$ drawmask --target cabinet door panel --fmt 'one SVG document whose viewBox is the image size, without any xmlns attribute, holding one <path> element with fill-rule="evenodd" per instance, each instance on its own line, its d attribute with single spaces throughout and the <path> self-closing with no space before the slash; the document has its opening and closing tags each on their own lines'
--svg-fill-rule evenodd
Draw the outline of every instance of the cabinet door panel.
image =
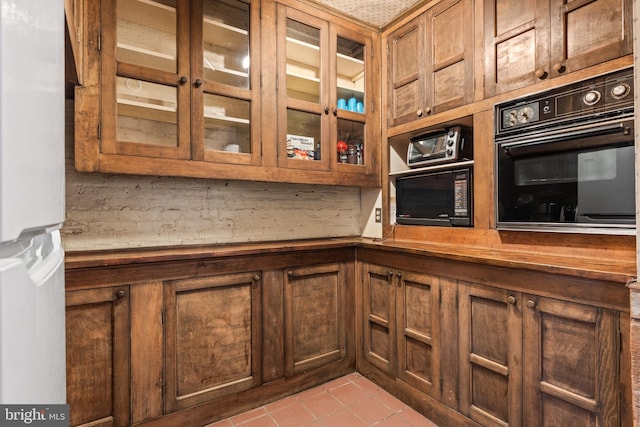
<svg viewBox="0 0 640 427">
<path fill-rule="evenodd" d="M 460 377 L 460 406 L 461 412 L 484 425 L 491 426 L 521 426 L 522 343 L 520 302 L 518 294 L 513 294 L 503 290 L 462 283 L 459 289 Z"/>
<path fill-rule="evenodd" d="M 472 5 L 470 0 L 452 0 L 440 3 L 427 14 L 428 19 L 427 28 L 430 33 L 432 47 L 426 58 L 430 63 L 430 69 L 432 76 L 427 86 L 431 92 L 429 97 L 431 101 L 427 106 L 434 113 L 462 105 L 471 101 L 473 85 L 473 20 L 471 14 Z M 455 27 L 460 31 L 450 31 Z"/>
<path fill-rule="evenodd" d="M 630 0 L 598 0 L 589 2 L 581 1 L 566 2 L 558 1 L 553 3 L 551 14 L 551 56 L 552 60 L 551 69 L 552 76 L 558 73 L 561 65 L 563 73 L 573 71 L 632 53 L 631 13 L 632 7 Z"/>
<path fill-rule="evenodd" d="M 423 74 L 425 73 L 424 66 L 426 62 L 425 38 L 425 15 L 421 15 L 390 35 L 388 42 L 389 86 L 389 126 L 395 126 L 419 118 L 418 113 L 422 106 L 426 95 L 425 91 Z"/>
<path fill-rule="evenodd" d="M 343 264 L 330 264 L 289 270 L 285 288 L 286 331 L 285 370 L 287 377 L 344 357 L 346 353 L 345 308 L 343 303 L 345 299 L 345 268 Z"/>
<path fill-rule="evenodd" d="M 129 299 L 125 287 L 67 292 L 66 299 L 67 397 L 67 402 L 70 406 L 70 425 L 115 426 L 124 426 L 129 424 L 129 338 L 127 334 L 129 327 Z"/>
<path fill-rule="evenodd" d="M 617 327 L 617 314 L 612 311 L 555 300 L 528 296 L 524 316 L 525 354 L 531 356 L 525 363 L 525 403 L 527 410 L 525 417 L 533 426 L 554 425 L 619 425 L 618 378 L 619 345 Z"/>
<path fill-rule="evenodd" d="M 396 312 L 398 316 L 397 322 L 398 326 L 397 334 L 398 340 L 398 377 L 436 398 L 440 397 L 440 329 L 439 278 L 426 275 L 408 272 L 404 272 L 398 282 L 397 307 Z"/>
<path fill-rule="evenodd" d="M 395 309 L 393 281 L 392 271 L 386 267 L 364 264 L 363 269 L 362 293 L 363 299 L 364 356 L 371 364 L 391 374 L 395 369 L 394 347 L 395 339 Z"/>
<path fill-rule="evenodd" d="M 260 334 L 260 295 L 259 276 L 255 273 L 241 273 L 168 282 L 165 289 L 166 313 L 166 345 L 167 407 L 171 410 L 189 406 L 224 395 L 247 389 L 260 384 L 259 338 Z"/>
<path fill-rule="evenodd" d="M 541 0 L 526 2 L 518 0 L 490 0 L 485 2 L 485 85 L 488 95 L 500 93 L 538 82 L 536 71 L 540 70 L 544 71 L 549 60 L 549 8 L 548 1 Z"/>
</svg>

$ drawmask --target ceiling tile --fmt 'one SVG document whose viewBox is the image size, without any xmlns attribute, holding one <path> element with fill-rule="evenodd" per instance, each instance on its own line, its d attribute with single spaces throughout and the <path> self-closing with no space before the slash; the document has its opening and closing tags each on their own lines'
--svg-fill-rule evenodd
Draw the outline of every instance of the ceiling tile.
<svg viewBox="0 0 640 427">
<path fill-rule="evenodd" d="M 378 27 L 382 27 L 387 24 L 407 10 L 418 3 L 422 0 L 319 0 L 318 3 L 323 4 L 331 8 L 370 24 Z"/>
</svg>

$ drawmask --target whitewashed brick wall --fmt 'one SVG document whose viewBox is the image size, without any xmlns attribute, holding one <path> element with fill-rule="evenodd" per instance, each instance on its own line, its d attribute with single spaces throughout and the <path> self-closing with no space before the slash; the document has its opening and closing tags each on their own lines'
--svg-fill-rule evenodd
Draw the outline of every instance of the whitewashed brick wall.
<svg viewBox="0 0 640 427">
<path fill-rule="evenodd" d="M 73 166 L 72 103 L 67 101 L 67 130 L 66 219 L 62 230 L 63 244 L 67 251 L 179 245 L 233 243 L 349 236 L 360 236 L 361 230 L 360 189 L 351 187 L 305 185 L 125 175 L 114 175 L 76 172 Z"/>
</svg>

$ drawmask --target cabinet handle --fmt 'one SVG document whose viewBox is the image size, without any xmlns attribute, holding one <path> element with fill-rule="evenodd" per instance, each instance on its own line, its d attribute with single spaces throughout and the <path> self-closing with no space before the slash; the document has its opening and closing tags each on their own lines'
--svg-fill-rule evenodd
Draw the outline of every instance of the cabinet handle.
<svg viewBox="0 0 640 427">
<path fill-rule="evenodd" d="M 126 292 L 123 290 L 121 289 L 116 292 L 116 297 L 120 299 L 125 297 L 126 296 Z"/>
<path fill-rule="evenodd" d="M 179 80 L 179 84 L 183 85 L 187 82 L 187 78 L 185 76 L 181 76 Z"/>
<path fill-rule="evenodd" d="M 556 63 L 553 67 L 554 71 L 555 71 L 558 73 L 563 73 L 566 71 L 566 67 L 565 65 L 560 63 Z"/>
<path fill-rule="evenodd" d="M 535 72 L 535 76 L 539 79 L 541 80 L 546 78 L 548 75 L 548 73 L 543 69 L 537 69 Z"/>
<path fill-rule="evenodd" d="M 512 295 L 509 295 L 507 299 L 507 302 L 512 305 L 516 303 L 516 297 Z"/>
<path fill-rule="evenodd" d="M 526 304 L 528 308 L 529 308 L 533 309 L 536 305 L 535 301 L 533 300 L 528 300 Z"/>
<path fill-rule="evenodd" d="M 197 88 L 201 87 L 203 83 L 204 82 L 200 79 L 196 79 L 194 83 L 194 86 Z"/>
</svg>

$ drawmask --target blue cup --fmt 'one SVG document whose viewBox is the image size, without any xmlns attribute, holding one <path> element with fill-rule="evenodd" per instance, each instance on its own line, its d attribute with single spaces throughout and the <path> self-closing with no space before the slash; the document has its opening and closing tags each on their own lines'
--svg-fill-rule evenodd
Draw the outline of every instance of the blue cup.
<svg viewBox="0 0 640 427">
<path fill-rule="evenodd" d="M 357 102 L 356 98 L 353 97 L 348 100 L 348 109 L 353 112 L 355 112 L 357 107 Z"/>
<path fill-rule="evenodd" d="M 364 104 L 361 102 L 357 102 L 356 107 L 356 111 L 359 113 L 364 113 Z"/>
<path fill-rule="evenodd" d="M 340 109 L 347 109 L 347 104 L 345 99 L 338 99 L 337 104 L 337 108 Z"/>
</svg>

